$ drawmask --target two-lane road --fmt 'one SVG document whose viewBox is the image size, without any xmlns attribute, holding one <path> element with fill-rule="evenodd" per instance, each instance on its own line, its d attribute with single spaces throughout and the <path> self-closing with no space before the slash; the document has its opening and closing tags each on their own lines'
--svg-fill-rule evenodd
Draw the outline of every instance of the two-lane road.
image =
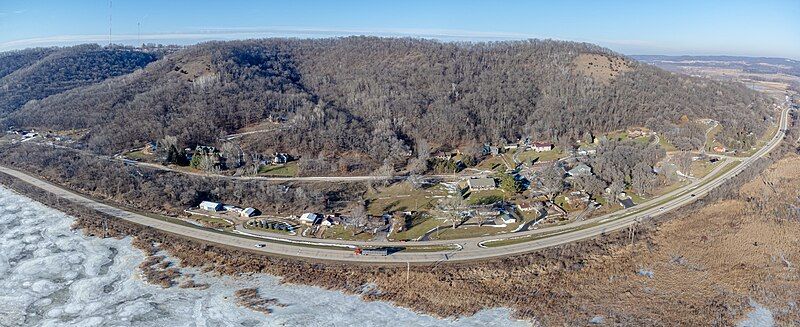
<svg viewBox="0 0 800 327">
<path fill-rule="evenodd" d="M 722 164 L 702 179 L 696 180 L 689 185 L 629 209 L 592 219 L 560 226 L 509 234 L 447 241 L 397 242 L 357 242 L 307 239 L 296 236 L 275 236 L 268 239 L 255 239 L 232 233 L 225 233 L 195 226 L 175 223 L 143 215 L 99 202 L 12 168 L 0 166 L 0 172 L 5 173 L 60 197 L 97 211 L 138 224 L 155 228 L 167 232 L 205 241 L 267 254 L 321 260 L 380 263 L 433 263 L 483 259 L 524 253 L 593 237 L 630 226 L 643 219 L 663 214 L 694 201 L 730 179 L 778 146 L 784 137 L 788 122 L 788 108 L 782 112 L 778 132 L 767 144 L 752 156 L 744 159 L 734 168 L 724 172 L 726 164 Z M 370 256 L 356 255 L 347 248 L 357 246 L 407 246 L 411 247 L 426 246 L 450 246 L 458 249 L 436 252 L 422 252 L 402 251 L 386 256 Z M 530 240 L 503 246 L 487 247 L 482 245 L 527 236 Z M 255 247 L 260 243 L 265 243 L 266 247 Z"/>
</svg>

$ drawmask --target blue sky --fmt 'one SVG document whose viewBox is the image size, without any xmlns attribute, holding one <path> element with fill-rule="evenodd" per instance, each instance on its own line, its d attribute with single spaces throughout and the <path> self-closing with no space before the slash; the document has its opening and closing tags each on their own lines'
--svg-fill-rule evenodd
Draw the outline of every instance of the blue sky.
<svg viewBox="0 0 800 327">
<path fill-rule="evenodd" d="M 626 54 L 718 54 L 786 57 L 800 60 L 800 0 L 748 1 L 612 1 L 467 1 L 287 1 L 193 1 L 115 0 L 112 5 L 112 42 L 134 44 L 138 42 L 177 43 L 185 44 L 214 39 L 235 39 L 279 36 L 298 37 L 318 37 L 352 35 L 413 36 L 453 40 L 492 40 L 548 38 L 596 43 Z M 0 0 L 0 51 L 35 46 L 60 45 L 91 42 L 108 44 L 109 22 L 109 4 L 107 0 L 39 1 Z"/>
</svg>

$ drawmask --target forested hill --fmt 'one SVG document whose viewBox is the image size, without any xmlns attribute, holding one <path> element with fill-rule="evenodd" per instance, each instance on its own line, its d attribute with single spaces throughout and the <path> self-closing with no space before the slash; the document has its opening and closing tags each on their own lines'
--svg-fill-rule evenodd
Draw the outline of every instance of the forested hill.
<svg viewBox="0 0 800 327">
<path fill-rule="evenodd" d="M 591 44 L 542 40 L 488 43 L 451 43 L 425 40 L 364 37 L 300 40 L 273 39 L 207 43 L 189 47 L 149 64 L 145 69 L 31 102 L 10 116 L 4 123 L 60 129 L 91 128 L 87 142 L 94 151 L 110 153 L 172 134 L 185 146 L 217 143 L 218 137 L 275 116 L 286 117 L 285 132 L 252 136 L 251 145 L 260 151 L 291 150 L 302 156 L 367 155 L 374 163 L 400 165 L 421 141 L 433 148 L 461 148 L 524 137 L 561 143 L 630 126 L 644 126 L 667 133 L 679 147 L 692 148 L 702 144 L 704 131 L 692 122 L 703 117 L 718 120 L 724 127 L 717 138 L 731 147 L 748 148 L 765 129 L 770 112 L 768 100 L 743 86 L 677 75 L 637 62 Z"/>
<path fill-rule="evenodd" d="M 97 45 L 83 45 L 67 48 L 41 48 L 10 52 L 0 54 L 0 112 L 0 116 L 16 110 L 30 100 L 37 100 L 75 88 L 98 83 L 110 77 L 127 74 L 157 59 L 157 55 L 124 48 L 102 48 Z"/>
</svg>

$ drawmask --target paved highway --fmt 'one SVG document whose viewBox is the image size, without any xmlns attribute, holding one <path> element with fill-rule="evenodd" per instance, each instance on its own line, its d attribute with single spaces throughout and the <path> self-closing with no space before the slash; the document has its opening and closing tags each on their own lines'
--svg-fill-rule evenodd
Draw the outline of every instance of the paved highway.
<svg viewBox="0 0 800 327">
<path fill-rule="evenodd" d="M 523 253 L 589 238 L 630 226 L 641 220 L 666 213 L 696 200 L 733 177 L 757 160 L 776 148 L 784 137 L 788 122 L 788 108 L 781 113 L 780 128 L 774 137 L 762 148 L 752 156 L 744 159 L 734 168 L 723 172 L 730 160 L 726 160 L 707 176 L 684 187 L 632 208 L 585 221 L 531 231 L 501 235 L 446 241 L 433 241 L 398 243 L 394 242 L 356 242 L 329 240 L 315 240 L 291 236 L 272 236 L 268 239 L 254 239 L 231 233 L 223 233 L 213 230 L 180 224 L 138 214 L 96 201 L 12 168 L 0 166 L 0 172 L 8 174 L 60 197 L 112 216 L 172 233 L 219 244 L 236 247 L 267 254 L 321 260 L 380 263 L 433 263 L 482 259 Z M 388 256 L 371 256 L 355 255 L 349 248 L 356 246 L 405 246 L 438 246 L 451 245 L 452 250 L 435 252 L 423 252 L 401 251 Z M 519 238 L 531 238 L 527 241 L 495 247 L 486 247 L 495 241 L 504 241 Z M 265 247 L 255 247 L 260 243 L 266 243 Z M 657 204 L 668 199 L 665 203 Z"/>
</svg>

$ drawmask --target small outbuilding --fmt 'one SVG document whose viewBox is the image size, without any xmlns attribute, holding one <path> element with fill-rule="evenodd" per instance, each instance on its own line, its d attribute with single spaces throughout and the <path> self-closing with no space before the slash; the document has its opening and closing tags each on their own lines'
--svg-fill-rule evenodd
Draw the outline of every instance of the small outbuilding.
<svg viewBox="0 0 800 327">
<path fill-rule="evenodd" d="M 260 215 L 260 211 L 254 208 L 250 207 L 249 207 L 240 211 L 240 216 L 246 218 L 247 218 Z"/>
</svg>

